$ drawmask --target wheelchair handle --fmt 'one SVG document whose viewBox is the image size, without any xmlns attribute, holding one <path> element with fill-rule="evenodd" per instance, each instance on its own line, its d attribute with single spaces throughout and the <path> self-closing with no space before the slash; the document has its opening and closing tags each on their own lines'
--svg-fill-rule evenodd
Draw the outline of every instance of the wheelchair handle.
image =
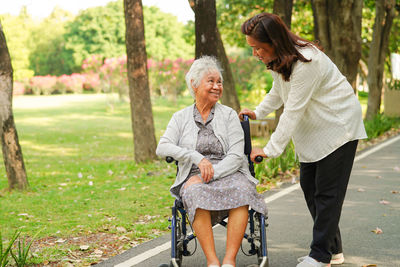
<svg viewBox="0 0 400 267">
<path fill-rule="evenodd" d="M 258 162 L 259 163 L 263 161 L 263 157 L 261 156 L 256 156 L 255 158 L 255 162 Z"/>
<path fill-rule="evenodd" d="M 167 156 L 166 159 L 167 164 L 168 163 L 172 163 L 174 160 L 174 158 L 170 156 Z"/>
</svg>

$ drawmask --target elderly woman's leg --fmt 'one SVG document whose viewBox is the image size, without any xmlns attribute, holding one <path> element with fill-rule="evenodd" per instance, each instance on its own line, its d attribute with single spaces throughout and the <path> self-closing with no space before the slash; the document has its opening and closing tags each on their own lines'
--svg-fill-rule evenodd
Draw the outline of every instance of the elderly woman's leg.
<svg viewBox="0 0 400 267">
<path fill-rule="evenodd" d="M 196 211 L 195 216 L 193 223 L 193 228 L 202 248 L 207 260 L 207 265 L 219 265 L 220 264 L 216 254 L 213 234 L 210 211 L 198 208 Z"/>
<path fill-rule="evenodd" d="M 248 220 L 248 205 L 229 210 L 229 216 L 227 230 L 227 236 L 226 253 L 222 264 L 230 264 L 235 266 L 236 258 L 239 249 L 244 235 Z"/>
</svg>

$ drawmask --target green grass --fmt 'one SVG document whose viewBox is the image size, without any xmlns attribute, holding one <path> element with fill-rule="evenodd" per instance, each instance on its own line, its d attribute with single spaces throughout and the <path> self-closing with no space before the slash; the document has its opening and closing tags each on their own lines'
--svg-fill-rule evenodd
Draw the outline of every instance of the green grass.
<svg viewBox="0 0 400 267">
<path fill-rule="evenodd" d="M 79 235 L 99 231 L 117 232 L 116 227 L 121 226 L 127 229 L 129 237 L 133 239 L 152 237 L 151 229 L 166 230 L 168 223 L 167 219 L 172 199 L 169 193 L 169 188 L 174 179 L 175 168 L 161 161 L 147 164 L 135 164 L 133 157 L 133 141 L 130 116 L 129 103 L 120 103 L 105 95 L 69 95 L 65 96 L 23 96 L 14 99 L 14 114 L 27 172 L 30 189 L 26 192 L 7 192 L 8 185 L 4 165 L 0 166 L 0 215 L 0 229 L 5 239 L 9 238 L 16 229 L 22 229 L 22 235 L 31 236 L 42 228 L 39 237 L 54 236 L 58 237 Z M 177 105 L 172 105 L 169 101 L 160 98 L 153 101 L 157 140 L 165 128 L 173 112 L 191 103 L 191 99 L 187 98 L 180 100 Z M 146 216 L 160 216 L 144 225 L 135 223 L 141 220 L 145 220 Z"/>
</svg>

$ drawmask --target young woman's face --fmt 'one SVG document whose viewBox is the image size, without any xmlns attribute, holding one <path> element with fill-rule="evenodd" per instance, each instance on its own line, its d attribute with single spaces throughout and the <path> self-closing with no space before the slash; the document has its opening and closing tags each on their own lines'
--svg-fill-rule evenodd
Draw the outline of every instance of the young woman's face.
<svg viewBox="0 0 400 267">
<path fill-rule="evenodd" d="M 248 35 L 246 35 L 246 40 L 249 46 L 252 47 L 253 52 L 253 56 L 257 57 L 257 58 L 265 64 L 267 64 L 276 59 L 275 49 L 274 47 L 267 43 L 260 42 Z"/>
<path fill-rule="evenodd" d="M 222 95 L 223 90 L 222 81 L 220 74 L 218 71 L 212 71 L 212 72 L 205 74 L 198 87 L 194 89 L 195 93 L 196 101 L 206 102 L 214 104 L 219 100 Z"/>
</svg>

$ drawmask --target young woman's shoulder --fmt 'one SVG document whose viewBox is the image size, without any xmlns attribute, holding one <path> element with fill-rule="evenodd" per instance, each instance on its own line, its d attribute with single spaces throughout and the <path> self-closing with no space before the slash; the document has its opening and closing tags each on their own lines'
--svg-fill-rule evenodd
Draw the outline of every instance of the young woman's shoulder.
<svg viewBox="0 0 400 267">
<path fill-rule="evenodd" d="M 297 50 L 307 59 L 311 59 L 312 60 L 317 57 L 321 55 L 322 51 L 318 49 L 318 48 L 311 44 L 311 45 L 303 47 L 301 47 Z"/>
</svg>

